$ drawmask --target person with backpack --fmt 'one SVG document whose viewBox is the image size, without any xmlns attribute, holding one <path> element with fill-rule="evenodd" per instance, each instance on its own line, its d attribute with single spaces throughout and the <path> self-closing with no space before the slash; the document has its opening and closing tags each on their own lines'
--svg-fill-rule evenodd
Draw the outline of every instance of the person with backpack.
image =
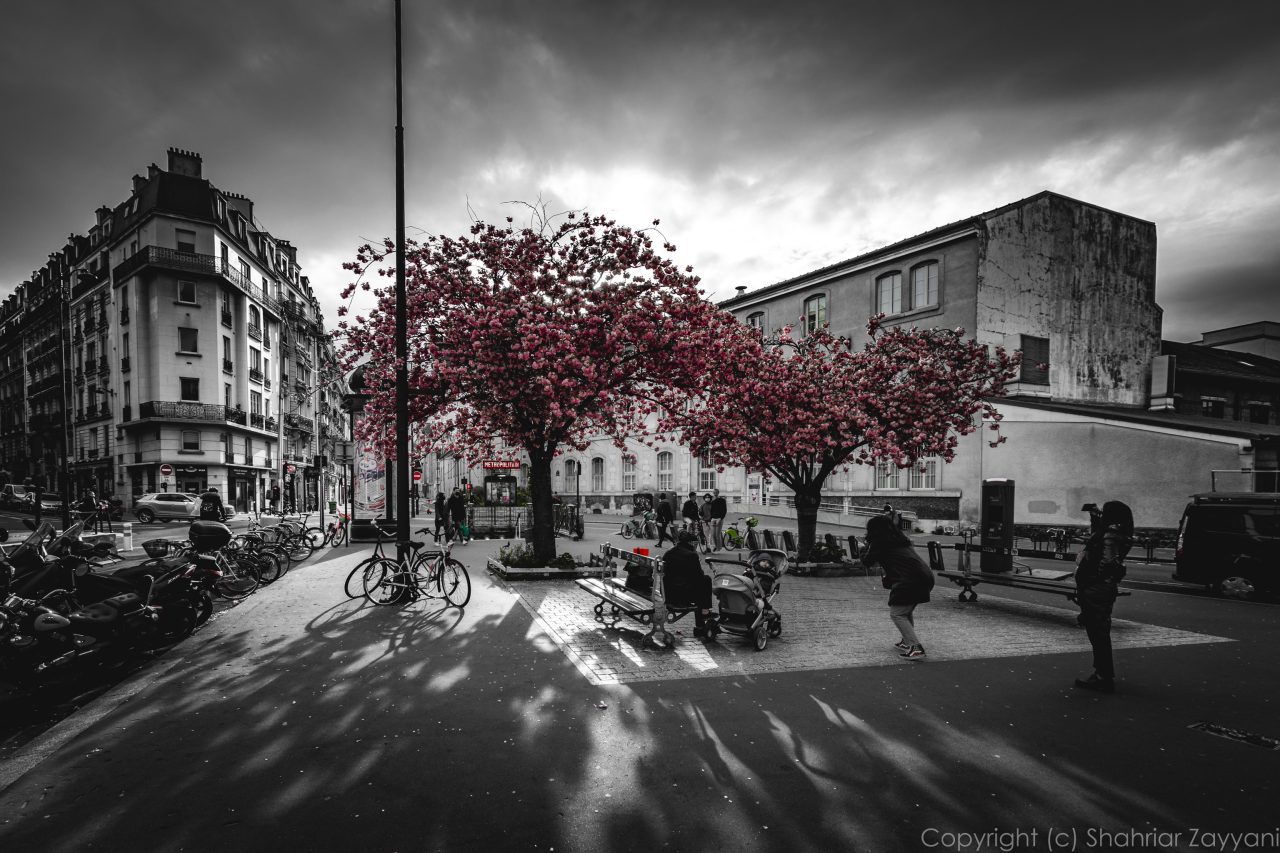
<svg viewBox="0 0 1280 853">
<path fill-rule="evenodd" d="M 443 534 L 447 539 L 449 531 L 449 513 L 445 495 L 442 491 L 437 493 L 434 503 L 435 529 L 435 537 L 439 540 Z"/>
<path fill-rule="evenodd" d="M 1131 547 L 1134 527 L 1132 510 L 1120 501 L 1107 501 L 1100 510 L 1095 504 L 1086 504 L 1082 509 L 1090 514 L 1091 532 L 1078 557 L 1075 578 L 1078 605 L 1082 609 L 1077 621 L 1086 631 L 1092 648 L 1094 673 L 1086 679 L 1076 679 L 1074 684 L 1078 688 L 1110 694 L 1115 690 L 1115 675 L 1110 634 L 1112 611 L 1118 592 L 1118 584 L 1127 573 L 1123 561 Z"/>
<path fill-rule="evenodd" d="M 890 618 L 902 636 L 893 646 L 899 650 L 901 657 L 913 660 L 925 657 L 925 650 L 914 628 L 914 611 L 917 605 L 930 601 L 930 593 L 934 585 L 934 576 L 929 567 L 915 551 L 911 540 L 896 526 L 889 515 L 880 515 L 867 519 L 866 550 L 861 559 L 865 566 L 880 565 L 883 571 L 882 586 L 890 591 L 889 600 Z"/>
<path fill-rule="evenodd" d="M 657 547 L 661 547 L 666 539 L 670 538 L 674 542 L 675 538 L 669 528 L 674 519 L 673 509 L 665 493 L 659 493 L 656 510 L 656 522 L 658 530 Z"/>
<path fill-rule="evenodd" d="M 201 520 L 210 521 L 223 521 L 225 508 L 216 487 L 210 486 L 200 497 L 200 505 L 199 514 Z"/>
</svg>

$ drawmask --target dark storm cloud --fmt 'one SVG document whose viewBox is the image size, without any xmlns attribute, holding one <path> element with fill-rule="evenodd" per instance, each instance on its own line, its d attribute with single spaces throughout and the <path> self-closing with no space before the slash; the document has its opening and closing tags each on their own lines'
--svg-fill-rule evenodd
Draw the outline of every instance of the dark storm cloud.
<svg viewBox="0 0 1280 853">
<path fill-rule="evenodd" d="M 410 225 L 453 234 L 465 228 L 469 203 L 485 219 L 505 215 L 502 201 L 543 199 L 556 208 L 589 206 L 637 223 L 657 217 L 713 291 L 778 280 L 1048 188 L 1155 221 L 1160 231 L 1159 299 L 1175 327 L 1180 306 L 1197 307 L 1182 289 L 1218 267 L 1266 269 L 1270 239 L 1250 239 L 1280 216 L 1279 3 L 1037 3 L 421 2 L 405 0 L 405 75 Z M 8 46 L 0 58 L 0 93 L 11 132 L 0 143 L 0 185 L 25 213 L 0 230 L 0 291 L 15 285 L 73 230 L 87 230 L 95 206 L 125 198 L 129 179 L 174 146 L 200 151 L 215 185 L 253 196 L 265 227 L 299 246 L 305 266 L 327 305 L 346 276 L 339 268 L 357 242 L 391 232 L 393 102 L 391 1 L 150 2 L 26 3 L 7 10 Z M 1238 275 L 1221 277 L 1247 301 L 1267 298 Z"/>
</svg>

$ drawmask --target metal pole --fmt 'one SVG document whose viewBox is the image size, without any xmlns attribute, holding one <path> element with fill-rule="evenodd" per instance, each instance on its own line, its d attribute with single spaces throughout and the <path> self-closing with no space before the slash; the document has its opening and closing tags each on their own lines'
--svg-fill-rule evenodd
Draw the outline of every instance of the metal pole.
<svg viewBox="0 0 1280 853">
<path fill-rule="evenodd" d="M 410 552 L 409 505 L 408 485 L 410 476 L 408 430 L 407 313 L 405 240 L 404 138 L 403 115 L 401 36 L 401 1 L 395 0 L 396 120 L 395 143 L 396 197 L 396 317 L 395 332 L 396 476 L 397 550 L 399 562 L 403 563 Z"/>
</svg>

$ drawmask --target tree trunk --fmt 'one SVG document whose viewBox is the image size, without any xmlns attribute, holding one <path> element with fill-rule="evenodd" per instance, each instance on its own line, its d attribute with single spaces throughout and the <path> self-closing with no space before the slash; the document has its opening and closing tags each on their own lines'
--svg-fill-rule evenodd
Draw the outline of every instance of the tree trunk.
<svg viewBox="0 0 1280 853">
<path fill-rule="evenodd" d="M 797 517 L 797 560 L 802 563 L 807 562 L 816 537 L 817 514 L 821 499 L 821 488 L 818 487 L 806 492 L 797 491 L 795 495 L 795 502 Z"/>
<path fill-rule="evenodd" d="M 531 540 L 535 555 L 543 565 L 549 564 L 556 556 L 551 469 L 552 453 L 540 450 L 526 448 L 530 458 L 529 483 L 532 514 Z"/>
</svg>

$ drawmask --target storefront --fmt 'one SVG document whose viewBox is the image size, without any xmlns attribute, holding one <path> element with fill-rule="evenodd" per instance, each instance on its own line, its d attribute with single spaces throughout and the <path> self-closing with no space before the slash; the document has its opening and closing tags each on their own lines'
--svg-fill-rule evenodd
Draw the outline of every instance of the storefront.
<svg viewBox="0 0 1280 853">
<path fill-rule="evenodd" d="M 257 508 L 258 498 L 258 472 L 251 468 L 228 466 L 228 496 L 229 504 L 239 512 L 249 512 Z"/>
<path fill-rule="evenodd" d="M 209 484 L 207 466 L 202 465 L 180 464 L 173 466 L 173 480 L 162 490 L 194 494 L 200 494 L 207 490 Z"/>
</svg>

